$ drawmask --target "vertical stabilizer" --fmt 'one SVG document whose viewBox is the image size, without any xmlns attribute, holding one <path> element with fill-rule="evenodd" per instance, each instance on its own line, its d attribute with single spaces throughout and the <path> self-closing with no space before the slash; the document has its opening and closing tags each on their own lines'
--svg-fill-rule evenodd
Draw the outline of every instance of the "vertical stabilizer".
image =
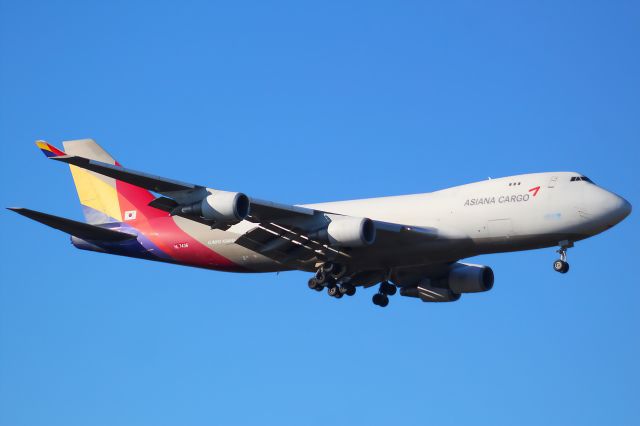
<svg viewBox="0 0 640 426">
<path fill-rule="evenodd" d="M 155 198 L 148 190 L 71 165 L 70 168 L 86 221 L 91 224 L 96 224 L 142 220 L 166 213 L 148 207 L 148 203 Z M 113 165 L 120 166 L 117 161 L 92 139 L 83 139 L 63 142 L 64 150 L 63 154 L 81 157 Z"/>
<path fill-rule="evenodd" d="M 91 224 L 96 224 L 122 221 L 122 215 L 120 209 L 115 179 L 103 176 L 71 165 L 70 168 L 86 221 Z M 63 142 L 64 150 L 67 155 L 74 155 L 115 165 L 116 161 L 93 140 L 89 139 L 83 139 Z"/>
</svg>

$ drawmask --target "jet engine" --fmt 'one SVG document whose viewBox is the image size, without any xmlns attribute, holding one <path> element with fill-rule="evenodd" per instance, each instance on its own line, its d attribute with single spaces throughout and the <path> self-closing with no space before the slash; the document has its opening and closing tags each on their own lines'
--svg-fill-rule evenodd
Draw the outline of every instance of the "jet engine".
<svg viewBox="0 0 640 426">
<path fill-rule="evenodd" d="M 245 194 L 241 193 L 213 190 L 209 190 L 210 195 L 200 201 L 190 205 L 181 207 L 180 211 L 185 214 L 190 214 L 200 216 L 206 219 L 219 223 L 230 224 L 234 224 L 243 220 L 248 216 L 250 208 L 250 200 Z"/>
<path fill-rule="evenodd" d="M 461 263 L 455 263 L 447 278 L 447 287 L 457 294 L 468 293 L 482 292 L 490 290 L 493 286 L 494 280 L 494 275 L 492 269 L 487 266 Z"/>
<path fill-rule="evenodd" d="M 400 282 L 401 287 L 400 294 L 404 296 L 420 298 L 423 302 L 448 302 L 458 300 L 463 293 L 472 293 L 488 291 L 493 287 L 494 279 L 494 274 L 490 267 L 479 265 L 460 263 L 455 263 L 450 268 L 448 273 L 443 277 L 434 279 L 424 278 L 416 281 Z"/>
<path fill-rule="evenodd" d="M 327 227 L 317 232 L 313 237 L 328 241 L 331 245 L 343 247 L 357 247 L 369 245 L 375 241 L 376 235 L 376 231 L 375 226 L 372 220 L 367 218 L 345 217 L 334 217 Z"/>
</svg>

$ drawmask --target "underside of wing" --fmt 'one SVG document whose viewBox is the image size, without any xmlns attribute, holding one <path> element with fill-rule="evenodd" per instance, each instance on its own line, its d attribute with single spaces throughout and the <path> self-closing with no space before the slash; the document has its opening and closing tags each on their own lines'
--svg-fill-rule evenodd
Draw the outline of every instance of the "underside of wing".
<svg viewBox="0 0 640 426">
<path fill-rule="evenodd" d="M 316 269 L 318 264 L 338 260 L 346 263 L 350 260 L 350 256 L 346 251 L 334 248 L 308 237 L 303 231 L 299 231 L 271 222 L 273 223 L 261 223 L 256 227 L 242 235 L 235 243 L 272 259 L 288 267 L 312 271 Z"/>
</svg>

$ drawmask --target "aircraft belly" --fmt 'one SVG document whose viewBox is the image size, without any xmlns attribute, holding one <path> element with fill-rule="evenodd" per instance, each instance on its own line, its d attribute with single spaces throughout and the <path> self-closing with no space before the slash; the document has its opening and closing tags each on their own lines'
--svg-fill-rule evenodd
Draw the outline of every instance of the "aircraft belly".
<svg viewBox="0 0 640 426">
<path fill-rule="evenodd" d="M 378 269 L 390 267 L 413 265 L 426 265 L 447 262 L 452 262 L 464 257 L 470 256 L 473 251 L 474 245 L 472 239 L 462 239 L 448 240 L 443 239 L 426 242 L 418 245 L 392 246 L 354 250 L 350 253 L 353 259 L 353 265 L 360 268 L 365 268 Z"/>
<path fill-rule="evenodd" d="M 538 249 L 543 248 L 557 246 L 560 241 L 566 240 L 575 242 L 589 237 L 589 234 L 569 232 L 559 232 L 557 233 L 547 233 L 541 234 L 519 235 L 513 236 L 507 240 L 500 238 L 483 238 L 474 241 L 475 245 L 474 255 L 517 251 Z"/>
<path fill-rule="evenodd" d="M 177 226 L 171 232 L 169 227 L 161 225 L 161 221 L 156 221 L 153 227 L 159 231 L 155 233 L 154 237 L 164 242 L 163 250 L 168 252 L 172 259 L 178 263 L 218 270 L 232 270 L 240 272 L 270 272 L 288 269 L 266 257 L 233 243 L 241 234 L 216 229 L 212 229 L 208 226 L 180 217 L 165 218 Z"/>
<path fill-rule="evenodd" d="M 250 272 L 275 272 L 289 270 L 291 269 L 263 255 L 236 244 L 228 244 L 223 246 L 214 248 L 216 251 L 236 264 L 246 269 Z"/>
</svg>

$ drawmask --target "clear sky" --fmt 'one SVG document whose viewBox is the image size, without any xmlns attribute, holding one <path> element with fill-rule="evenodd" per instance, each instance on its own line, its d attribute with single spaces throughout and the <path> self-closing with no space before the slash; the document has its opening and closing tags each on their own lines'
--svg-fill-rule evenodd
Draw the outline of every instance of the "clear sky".
<svg viewBox="0 0 640 426">
<path fill-rule="evenodd" d="M 76 251 L 64 235 L 7 211 L 0 213 L 2 228 L 0 291 L 0 425 L 7 425 L 351 425 L 355 424 L 628 425 L 640 423 L 640 309 L 640 281 L 638 277 L 640 113 L 640 5 L 633 1 L 266 2 L 0 1 L 0 80 L 1 206 L 24 206 L 75 219 L 82 217 L 67 167 L 44 159 L 32 142 L 40 137 L 58 145 L 62 140 L 91 137 L 127 167 L 290 204 L 422 192 L 493 177 L 536 171 L 576 170 L 628 199 L 637 208 L 624 223 L 569 250 L 571 272 L 564 276 L 553 272 L 554 249 L 479 257 L 473 261 L 491 265 L 497 274 L 494 290 L 449 304 L 431 304 L 396 296 L 385 310 L 371 304 L 372 289 L 338 301 L 306 288 L 307 273 L 236 275 Z"/>
</svg>

